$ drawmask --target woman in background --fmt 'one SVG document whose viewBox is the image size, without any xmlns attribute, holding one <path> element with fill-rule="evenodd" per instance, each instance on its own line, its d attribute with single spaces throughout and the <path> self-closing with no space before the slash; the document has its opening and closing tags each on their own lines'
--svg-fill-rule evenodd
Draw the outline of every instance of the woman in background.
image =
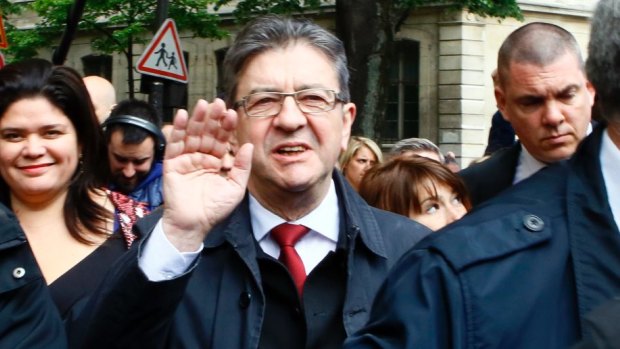
<svg viewBox="0 0 620 349">
<path fill-rule="evenodd" d="M 372 206 L 406 216 L 423 224 L 435 231 L 464 216 L 471 207 L 470 201 L 465 187 L 461 179 L 442 164 L 434 160 L 414 155 L 401 155 L 389 159 L 385 162 L 368 170 L 361 183 L 359 193 Z"/>
<path fill-rule="evenodd" d="M 376 164 L 383 162 L 383 156 L 379 147 L 375 142 L 368 138 L 357 136 L 353 136 L 349 141 L 347 148 L 340 156 L 339 161 L 339 166 L 344 176 L 355 190 L 358 191 L 361 180 L 367 170 Z"/>
<path fill-rule="evenodd" d="M 53 65 L 46 60 L 32 59 L 6 65 L 0 72 L 0 201 L 12 210 L 20 223 L 61 316 L 65 320 L 76 315 L 80 306 L 96 288 L 109 267 L 128 247 L 135 236 L 120 236 L 112 234 L 114 208 L 102 188 L 107 181 L 107 160 L 101 130 L 86 88 L 79 74 L 71 68 Z"/>
</svg>

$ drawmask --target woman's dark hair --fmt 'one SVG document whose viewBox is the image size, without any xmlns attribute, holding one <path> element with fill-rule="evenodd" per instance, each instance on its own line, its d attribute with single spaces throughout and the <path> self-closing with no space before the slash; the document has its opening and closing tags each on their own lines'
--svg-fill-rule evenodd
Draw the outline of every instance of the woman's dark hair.
<svg viewBox="0 0 620 349">
<path fill-rule="evenodd" d="M 385 162 L 377 165 L 368 170 L 362 179 L 358 193 L 372 206 L 406 216 L 411 212 L 421 213 L 422 209 L 418 199 L 421 195 L 418 183 L 426 183 L 430 186 L 422 189 L 432 193 L 436 191 L 436 184 L 443 184 L 453 189 L 467 210 L 471 210 L 471 203 L 465 186 L 462 180 L 445 166 L 435 160 L 413 155 L 400 155 L 389 159 Z"/>
<path fill-rule="evenodd" d="M 81 147 L 81 158 L 70 183 L 64 209 L 64 218 L 70 233 L 75 239 L 83 243 L 91 243 L 84 231 L 90 231 L 99 234 L 106 234 L 103 222 L 112 215 L 92 198 L 93 190 L 104 186 L 107 180 L 107 164 L 105 148 L 101 131 L 89 95 L 80 75 L 72 68 L 61 66 L 54 66 L 44 59 L 29 59 L 7 65 L 0 70 L 0 118 L 2 118 L 9 107 L 14 103 L 26 98 L 43 97 L 67 116 L 76 130 L 78 143 Z M 0 201 L 10 207 L 10 189 L 4 179 L 0 177 Z"/>
</svg>

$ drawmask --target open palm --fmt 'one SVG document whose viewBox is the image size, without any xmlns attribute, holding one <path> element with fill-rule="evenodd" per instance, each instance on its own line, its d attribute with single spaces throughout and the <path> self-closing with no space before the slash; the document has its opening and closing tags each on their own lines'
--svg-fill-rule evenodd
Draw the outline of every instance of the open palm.
<svg viewBox="0 0 620 349">
<path fill-rule="evenodd" d="M 213 226 L 228 216 L 241 201 L 246 189 L 251 167 L 252 144 L 245 144 L 238 151 L 231 170 L 226 172 L 221 171 L 223 157 L 228 153 L 230 139 L 237 125 L 237 116 L 235 111 L 227 110 L 223 101 L 217 99 L 211 105 L 202 99 L 197 103 L 190 119 L 184 110 L 179 111 L 175 117 L 170 139 L 166 149 L 164 161 L 163 186 L 165 200 L 163 218 L 163 228 L 168 238 L 181 252 L 194 249 L 200 245 Z"/>
</svg>

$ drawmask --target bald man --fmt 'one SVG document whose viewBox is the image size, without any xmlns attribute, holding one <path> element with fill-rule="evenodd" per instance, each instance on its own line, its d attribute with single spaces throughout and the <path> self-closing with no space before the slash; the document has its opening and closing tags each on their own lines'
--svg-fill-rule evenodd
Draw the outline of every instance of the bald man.
<svg viewBox="0 0 620 349">
<path fill-rule="evenodd" d="M 108 116 L 116 103 L 116 94 L 114 86 L 107 80 L 101 77 L 92 75 L 94 76 L 89 76 L 82 78 L 85 84 L 91 97 L 92 102 L 99 122 L 102 123 Z"/>
</svg>

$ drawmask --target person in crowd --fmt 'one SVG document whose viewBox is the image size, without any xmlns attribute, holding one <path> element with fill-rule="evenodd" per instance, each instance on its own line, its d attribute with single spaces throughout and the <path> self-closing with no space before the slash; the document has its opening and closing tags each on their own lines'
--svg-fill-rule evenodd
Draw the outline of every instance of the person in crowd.
<svg viewBox="0 0 620 349">
<path fill-rule="evenodd" d="M 2 276 L 2 287 L 0 287 L 0 339 L 0 349 L 62 349 L 67 347 L 65 332 L 59 314 L 52 300 L 40 270 L 27 242 L 26 237 L 15 216 L 7 207 L 0 203 L 0 272 Z"/>
<path fill-rule="evenodd" d="M 617 14 L 617 0 L 600 0 L 593 15 L 586 70 L 591 82 L 596 89 L 606 122 L 601 122 L 581 144 L 571 159 L 551 165 L 470 213 L 460 220 L 426 239 L 405 255 L 393 269 L 377 297 L 368 324 L 346 344 L 345 348 L 567 348 L 580 340 L 589 341 L 594 334 L 586 320 L 592 311 L 608 303 L 620 294 L 620 196 L 620 105 L 617 97 L 620 92 L 620 67 L 617 59 L 620 55 L 620 18 Z M 558 41 L 544 41 L 545 35 L 539 35 L 536 44 L 558 53 Z M 549 89 L 563 89 L 564 83 L 549 81 Z M 565 70 L 561 80 L 570 79 L 570 74 Z M 577 84 L 570 90 L 577 93 Z"/>
<path fill-rule="evenodd" d="M 487 146 L 484 152 L 484 156 L 491 155 L 497 151 L 502 149 L 511 147 L 516 143 L 515 132 L 510 123 L 506 121 L 499 110 L 493 114 L 491 127 L 489 132 Z"/>
<path fill-rule="evenodd" d="M 103 124 L 105 140 L 107 144 L 109 165 L 111 174 L 110 189 L 122 193 L 139 202 L 145 203 L 149 212 L 163 203 L 162 178 L 162 159 L 166 143 L 166 139 L 161 129 L 161 123 L 154 108 L 145 101 L 130 99 L 121 102 L 115 106 L 107 120 Z"/>
<path fill-rule="evenodd" d="M 509 35 L 500 47 L 498 59 L 497 83 L 495 87 L 495 95 L 498 108 L 504 118 L 509 121 L 520 140 L 511 147 L 495 152 L 489 159 L 461 171 L 460 175 L 464 180 L 471 196 L 474 207 L 493 197 L 505 189 L 521 181 L 551 163 L 569 158 L 575 151 L 578 145 L 588 132 L 595 92 L 585 73 L 584 64 L 578 44 L 573 36 L 561 27 L 547 23 L 534 22 L 522 26 Z M 548 42 L 551 46 L 540 45 Z"/>
<path fill-rule="evenodd" d="M 92 102 L 95 109 L 95 113 L 100 124 L 104 122 L 109 115 L 116 102 L 116 92 L 112 83 L 106 79 L 95 75 L 83 77 L 83 81 L 87 88 Z"/>
<path fill-rule="evenodd" d="M 339 156 L 339 166 L 344 176 L 352 187 L 358 192 L 361 180 L 367 170 L 377 164 L 383 162 L 383 155 L 381 150 L 377 144 L 369 138 L 357 136 L 352 136 L 345 151 Z"/>
<path fill-rule="evenodd" d="M 461 179 L 446 167 L 438 162 L 424 157 L 406 154 L 390 158 L 385 162 L 370 169 L 363 178 L 360 188 L 359 193 L 371 206 L 403 215 L 425 225 L 435 231 L 464 216 L 471 207 L 465 187 Z"/>
<path fill-rule="evenodd" d="M 106 182 L 105 151 L 102 134 L 85 86 L 79 74 L 71 68 L 53 65 L 43 59 L 31 59 L 7 65 L 0 72 L 0 201 L 14 212 L 24 230 L 26 237 L 62 318 L 66 320 L 75 318 L 79 313 L 80 308 L 113 262 L 124 252 L 135 238 L 134 234 L 122 236 L 113 235 L 112 227 L 114 223 L 113 208 L 108 197 L 102 189 Z"/>
<path fill-rule="evenodd" d="M 391 266 L 409 248 L 431 231 L 406 217 L 370 207 L 345 181 L 335 166 L 339 155 L 346 148 L 357 108 L 349 100 L 347 60 L 342 42 L 329 32 L 311 21 L 266 15 L 253 21 L 240 31 L 224 60 L 224 75 L 228 109 L 222 100 L 198 101 L 190 119 L 184 110 L 177 113 L 165 157 L 164 192 L 166 198 L 162 210 L 146 217 L 135 226 L 150 234 L 138 248 L 130 250 L 121 268 L 106 280 L 106 285 L 92 302 L 88 314 L 94 315 L 79 322 L 85 337 L 71 339 L 89 348 L 131 347 L 208 348 L 339 348 L 346 337 L 363 326 L 375 294 Z M 231 170 L 220 172 L 220 166 L 229 153 L 229 142 L 233 136 L 238 145 Z"/>
<path fill-rule="evenodd" d="M 408 139 L 403 139 L 395 143 L 389 154 L 390 156 L 409 155 L 416 155 L 432 159 L 443 164 L 445 162 L 445 158 L 439 147 L 429 140 L 425 138 L 406 138 Z"/>
<path fill-rule="evenodd" d="M 483 156 L 489 156 L 501 149 L 511 147 L 516 143 L 515 132 L 511 124 L 503 116 L 499 110 L 493 114 L 491 126 L 488 137 L 487 147 L 485 149 Z M 491 75 L 493 83 L 494 90 L 498 89 L 498 74 L 497 69 L 494 69 Z"/>
<path fill-rule="evenodd" d="M 457 161 L 456 156 L 453 151 L 449 151 L 445 154 L 444 159 L 444 163 L 443 163 L 450 171 L 454 173 L 458 173 L 461 169 L 461 168 Z"/>
</svg>

